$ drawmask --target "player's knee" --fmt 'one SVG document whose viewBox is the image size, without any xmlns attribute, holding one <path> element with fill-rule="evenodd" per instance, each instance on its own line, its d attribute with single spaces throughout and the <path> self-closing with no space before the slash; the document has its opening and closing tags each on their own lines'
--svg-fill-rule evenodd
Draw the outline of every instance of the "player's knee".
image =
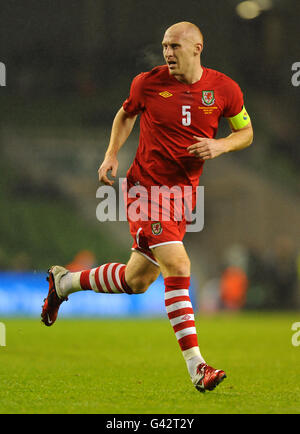
<svg viewBox="0 0 300 434">
<path fill-rule="evenodd" d="M 150 285 L 146 282 L 142 280 L 134 280 L 131 284 L 131 286 L 130 286 L 134 294 L 140 294 L 145 293 Z"/>
<path fill-rule="evenodd" d="M 190 274 L 190 268 L 191 266 L 190 261 L 188 257 L 185 258 L 183 260 L 183 258 L 176 260 L 174 260 L 171 258 L 163 264 L 163 268 L 165 271 L 164 275 L 165 274 L 169 275 L 170 276 L 189 276 Z"/>
<path fill-rule="evenodd" d="M 130 287 L 132 290 L 134 294 L 140 294 L 145 293 L 151 284 L 152 283 L 155 281 L 155 278 L 151 276 L 152 277 L 144 276 L 139 276 L 132 279 L 131 279 L 130 283 Z"/>
</svg>

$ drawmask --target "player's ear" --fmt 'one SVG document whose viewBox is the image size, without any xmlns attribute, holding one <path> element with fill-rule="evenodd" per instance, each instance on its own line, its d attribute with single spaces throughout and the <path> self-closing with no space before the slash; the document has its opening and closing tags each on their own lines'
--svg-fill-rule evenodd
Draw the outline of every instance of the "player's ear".
<svg viewBox="0 0 300 434">
<path fill-rule="evenodd" d="M 203 45 L 202 43 L 199 43 L 195 44 L 195 55 L 198 55 L 199 54 L 200 56 L 203 50 Z"/>
</svg>

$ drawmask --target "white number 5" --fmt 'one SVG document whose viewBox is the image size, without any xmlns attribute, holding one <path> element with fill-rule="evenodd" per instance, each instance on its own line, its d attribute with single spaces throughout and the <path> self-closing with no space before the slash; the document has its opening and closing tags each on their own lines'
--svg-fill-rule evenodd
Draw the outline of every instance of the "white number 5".
<svg viewBox="0 0 300 434">
<path fill-rule="evenodd" d="M 186 126 L 190 126 L 191 124 L 191 111 L 190 113 L 191 106 L 183 105 L 182 108 L 182 125 Z"/>
</svg>

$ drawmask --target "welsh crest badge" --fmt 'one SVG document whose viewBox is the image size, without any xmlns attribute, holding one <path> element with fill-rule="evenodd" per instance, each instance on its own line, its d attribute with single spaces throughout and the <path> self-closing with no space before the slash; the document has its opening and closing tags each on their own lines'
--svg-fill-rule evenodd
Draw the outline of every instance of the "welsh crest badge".
<svg viewBox="0 0 300 434">
<path fill-rule="evenodd" d="M 160 222 L 156 222 L 158 223 L 153 223 L 151 224 L 152 232 L 155 235 L 160 235 L 162 233 L 162 229 L 163 230 Z"/>
<path fill-rule="evenodd" d="M 202 103 L 206 106 L 210 106 L 214 104 L 215 103 L 215 99 L 214 92 L 213 90 L 206 90 L 202 91 Z"/>
</svg>

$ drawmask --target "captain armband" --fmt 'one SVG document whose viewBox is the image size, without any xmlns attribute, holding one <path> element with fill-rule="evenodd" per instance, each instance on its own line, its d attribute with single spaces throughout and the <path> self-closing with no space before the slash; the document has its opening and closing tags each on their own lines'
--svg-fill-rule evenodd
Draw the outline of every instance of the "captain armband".
<svg viewBox="0 0 300 434">
<path fill-rule="evenodd" d="M 243 106 L 243 108 L 241 112 L 235 116 L 227 118 L 229 122 L 231 127 L 235 130 L 238 130 L 243 128 L 249 124 L 250 122 L 250 118 L 245 108 L 245 106 Z"/>
</svg>

